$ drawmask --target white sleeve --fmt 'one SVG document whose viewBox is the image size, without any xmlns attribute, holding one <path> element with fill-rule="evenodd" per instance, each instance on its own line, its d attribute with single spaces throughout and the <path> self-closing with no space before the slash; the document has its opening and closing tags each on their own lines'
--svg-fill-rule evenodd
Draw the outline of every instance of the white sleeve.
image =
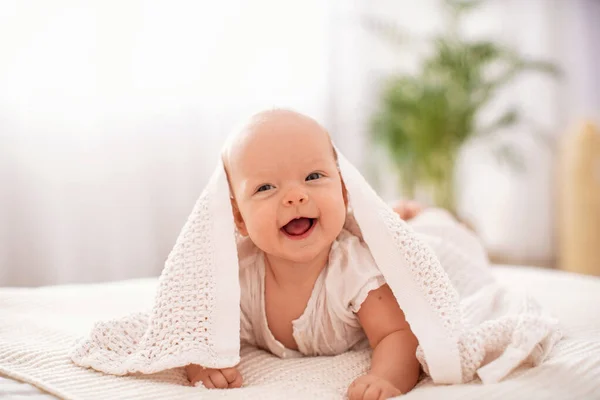
<svg viewBox="0 0 600 400">
<path fill-rule="evenodd" d="M 329 265 L 332 282 L 333 292 L 339 300 L 340 310 L 345 318 L 351 318 L 353 314 L 359 311 L 362 304 L 366 299 L 370 291 L 377 289 L 386 283 L 384 278 L 376 264 L 366 244 L 357 237 L 344 230 L 334 245 L 330 254 Z"/>
</svg>

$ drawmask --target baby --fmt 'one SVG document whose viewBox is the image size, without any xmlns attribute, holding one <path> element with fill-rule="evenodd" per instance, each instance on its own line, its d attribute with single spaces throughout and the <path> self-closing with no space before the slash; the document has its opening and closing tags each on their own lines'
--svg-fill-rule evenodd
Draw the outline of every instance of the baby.
<svg viewBox="0 0 600 400">
<path fill-rule="evenodd" d="M 348 201 L 345 187 L 338 168 L 336 155 L 327 131 L 312 119 L 288 110 L 272 110 L 255 115 L 223 155 L 231 191 L 231 200 L 236 228 L 253 250 L 240 259 L 241 311 L 241 338 L 243 342 L 262 348 L 282 358 L 339 354 L 352 349 L 372 347 L 373 353 L 370 370 L 355 380 L 348 389 L 349 399 L 384 399 L 408 392 L 417 382 L 421 368 L 415 356 L 417 340 L 365 244 L 345 229 Z M 242 376 L 236 368 L 207 369 L 190 364 L 186 369 L 191 384 L 201 381 L 206 388 L 236 388 L 242 386 Z M 410 217 L 419 211 L 413 204 L 396 210 Z"/>
</svg>

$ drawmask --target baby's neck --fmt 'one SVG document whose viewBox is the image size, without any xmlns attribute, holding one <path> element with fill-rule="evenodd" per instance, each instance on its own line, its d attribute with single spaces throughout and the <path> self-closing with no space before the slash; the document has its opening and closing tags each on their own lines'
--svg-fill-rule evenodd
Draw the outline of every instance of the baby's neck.
<svg viewBox="0 0 600 400">
<path fill-rule="evenodd" d="M 271 275 L 275 283 L 282 288 L 301 288 L 305 286 L 312 287 L 320 274 L 326 266 L 328 261 L 330 248 L 326 248 L 323 252 L 313 259 L 307 262 L 296 262 L 265 254 L 266 273 Z"/>
</svg>

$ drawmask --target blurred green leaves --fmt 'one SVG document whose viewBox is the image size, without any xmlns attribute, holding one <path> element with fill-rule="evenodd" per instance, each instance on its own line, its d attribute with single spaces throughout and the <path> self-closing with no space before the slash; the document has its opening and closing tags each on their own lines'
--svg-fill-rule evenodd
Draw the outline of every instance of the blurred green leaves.
<svg viewBox="0 0 600 400">
<path fill-rule="evenodd" d="M 389 77 L 382 88 L 379 107 L 372 121 L 372 131 L 375 141 L 385 147 L 400 172 L 402 185 L 407 196 L 414 196 L 415 186 L 424 184 L 434 187 L 434 200 L 438 205 L 454 211 L 453 175 L 456 158 L 461 146 L 469 139 L 477 135 L 485 137 L 519 123 L 522 114 L 516 107 L 510 107 L 485 126 L 477 126 L 477 118 L 482 109 L 494 99 L 498 91 L 510 83 L 520 74 L 526 71 L 533 71 L 557 76 L 559 72 L 553 64 L 544 61 L 528 59 L 503 45 L 489 40 L 469 41 L 461 38 L 459 31 L 464 15 L 480 6 L 484 1 L 445 0 L 449 22 L 446 32 L 430 40 L 431 52 L 423 59 L 419 72 L 413 75 L 397 74 Z M 393 43 L 403 46 L 408 36 L 387 23 L 379 23 L 371 20 L 367 27 Z M 519 157 L 507 144 L 496 151 L 498 157 L 519 168 Z"/>
</svg>

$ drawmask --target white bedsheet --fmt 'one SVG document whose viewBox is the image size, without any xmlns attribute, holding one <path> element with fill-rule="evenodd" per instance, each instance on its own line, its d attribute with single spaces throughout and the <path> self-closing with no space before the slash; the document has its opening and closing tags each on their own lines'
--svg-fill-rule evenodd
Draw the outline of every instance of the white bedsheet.
<svg viewBox="0 0 600 400">
<path fill-rule="evenodd" d="M 0 289 L 0 374 L 35 386 L 17 384 L 12 380 L 0 379 L 0 393 L 24 396 L 29 400 L 48 399 L 38 388 L 59 397 L 72 399 L 153 398 L 205 398 L 203 389 L 184 386 L 186 381 L 180 369 L 142 377 L 113 377 L 82 369 L 70 363 L 67 354 L 74 338 L 86 334 L 97 319 L 109 319 L 151 307 L 156 283 L 155 278 L 106 284 L 61 286 L 33 289 Z M 565 339 L 558 344 L 546 362 L 540 367 L 515 371 L 506 381 L 492 385 L 482 385 L 476 382 L 458 386 L 433 386 L 427 378 L 404 399 L 600 399 L 600 310 L 600 279 L 531 268 L 494 267 L 498 280 L 515 289 L 529 292 L 558 317 L 564 327 Z M 369 352 L 351 353 L 332 358 L 310 358 L 295 360 L 279 360 L 259 350 L 244 349 L 241 367 L 247 387 L 240 390 L 212 391 L 210 397 L 226 398 L 299 399 L 342 398 L 346 387 L 354 377 L 362 373 L 369 357 Z"/>
</svg>

